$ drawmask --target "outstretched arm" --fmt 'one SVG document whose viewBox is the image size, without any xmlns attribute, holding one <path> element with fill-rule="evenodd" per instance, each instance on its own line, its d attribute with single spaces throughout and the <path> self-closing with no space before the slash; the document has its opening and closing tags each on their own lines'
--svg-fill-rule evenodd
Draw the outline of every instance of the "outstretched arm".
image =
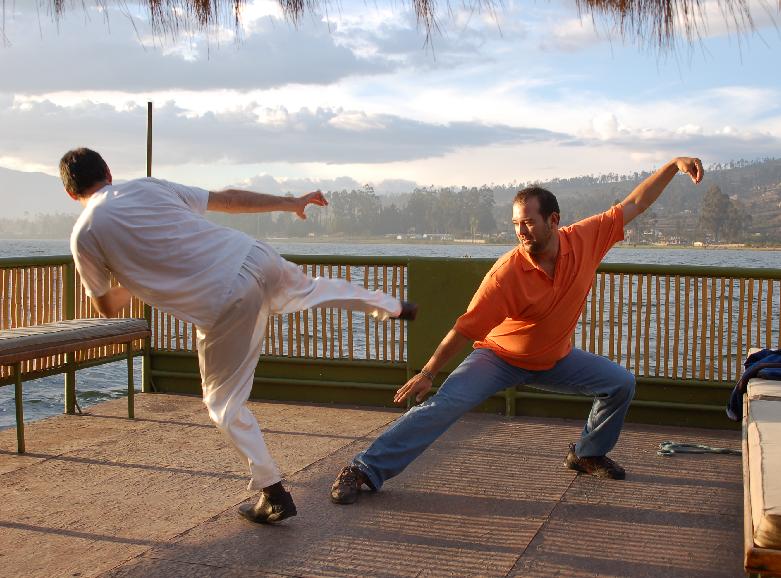
<svg viewBox="0 0 781 578">
<path fill-rule="evenodd" d="M 223 191 L 210 191 L 207 208 L 209 210 L 228 213 L 248 213 L 281 211 L 294 212 L 300 219 L 306 219 L 305 209 L 308 204 L 313 204 L 324 207 L 328 204 L 323 194 L 319 190 L 297 197 L 279 196 L 236 189 L 228 189 Z"/>
<path fill-rule="evenodd" d="M 454 327 L 445 336 L 430 359 L 425 365 L 423 371 L 435 377 L 439 370 L 455 355 L 472 340 L 457 332 Z M 422 373 L 418 373 L 409 380 L 396 393 L 394 397 L 394 403 L 401 403 L 409 397 L 414 396 L 419 403 L 432 386 L 432 380 Z"/>
<path fill-rule="evenodd" d="M 689 174 L 695 185 L 701 182 L 704 172 L 700 159 L 688 157 L 678 157 L 668 162 L 636 187 L 621 203 L 623 208 L 624 222 L 625 226 L 654 203 L 674 177 L 679 171 Z"/>
</svg>

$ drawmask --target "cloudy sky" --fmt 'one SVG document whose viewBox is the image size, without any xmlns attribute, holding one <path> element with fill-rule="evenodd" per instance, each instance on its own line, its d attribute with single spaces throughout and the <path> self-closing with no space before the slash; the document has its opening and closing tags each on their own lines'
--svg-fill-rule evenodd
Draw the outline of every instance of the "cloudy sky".
<svg viewBox="0 0 781 578">
<path fill-rule="evenodd" d="M 0 43 L 0 167 L 53 174 L 62 152 L 77 145 L 99 149 L 119 179 L 143 176 L 145 168 L 146 101 L 155 102 L 154 175 L 210 188 L 241 184 L 270 192 L 371 183 L 386 191 L 403 190 L 412 182 L 423 185 L 475 185 L 649 169 L 676 155 L 698 155 L 707 163 L 781 155 L 781 16 L 774 2 L 752 1 L 755 31 L 742 34 L 728 28 L 714 2 L 703 1 L 707 22 L 699 41 L 665 53 L 611 36 L 605 26 L 595 28 L 589 15 L 580 19 L 571 0 L 508 2 L 494 15 L 454 8 L 440 15 L 440 30 L 428 45 L 411 12 L 400 2 L 342 0 L 326 14 L 310 14 L 296 27 L 285 21 L 273 1 L 249 1 L 238 35 L 233 29 L 161 39 L 151 35 L 144 11 L 125 1 L 125 8 L 100 9 L 88 0 L 84 11 L 80 2 L 57 22 L 34 2 L 5 2 L 5 26 Z"/>
</svg>

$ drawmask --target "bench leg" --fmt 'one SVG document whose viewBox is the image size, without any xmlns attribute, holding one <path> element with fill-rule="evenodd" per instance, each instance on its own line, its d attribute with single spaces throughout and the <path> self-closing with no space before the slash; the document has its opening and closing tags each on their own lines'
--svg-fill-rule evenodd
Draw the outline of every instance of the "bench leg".
<svg viewBox="0 0 781 578">
<path fill-rule="evenodd" d="M 15 386 L 15 404 L 16 420 L 17 442 L 17 453 L 21 454 L 25 453 L 24 427 L 23 404 L 22 386 L 21 363 L 17 363 L 12 367 L 14 368 Z"/>
<path fill-rule="evenodd" d="M 134 383 L 133 360 L 132 342 L 128 342 L 126 345 L 127 362 L 128 370 L 128 417 L 133 420 L 134 417 Z"/>
<path fill-rule="evenodd" d="M 75 359 L 75 353 L 66 353 L 66 359 L 65 386 L 65 413 L 72 415 L 76 413 L 76 382 Z"/>
</svg>

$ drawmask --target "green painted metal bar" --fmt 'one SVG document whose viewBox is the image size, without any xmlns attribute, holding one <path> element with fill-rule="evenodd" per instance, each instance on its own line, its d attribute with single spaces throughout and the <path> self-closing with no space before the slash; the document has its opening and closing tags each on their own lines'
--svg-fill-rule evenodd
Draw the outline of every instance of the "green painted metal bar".
<svg viewBox="0 0 781 578">
<path fill-rule="evenodd" d="M 64 266 L 63 293 L 63 319 L 67 320 L 71 320 L 75 318 L 77 293 L 75 283 L 76 285 L 76 279 L 75 264 L 72 259 Z"/>
<path fill-rule="evenodd" d="M 66 360 L 65 373 L 65 413 L 71 415 L 76 414 L 76 373 L 77 365 L 75 359 L 76 355 L 75 352 L 70 352 L 65 355 Z"/>
<path fill-rule="evenodd" d="M 380 361 L 368 360 L 317 358 L 263 355 L 259 358 L 261 363 L 268 362 L 276 364 L 287 364 L 296 365 L 307 362 L 311 362 L 325 366 L 370 368 L 377 368 L 386 369 L 390 368 L 403 369 L 407 369 L 407 364 L 403 362 Z M 153 352 L 155 357 L 174 357 L 196 359 L 198 354 L 194 351 L 188 351 L 162 350 Z M 408 375 L 410 377 L 415 374 L 412 373 Z"/>
<path fill-rule="evenodd" d="M 75 264 L 72 260 L 64 266 L 63 293 L 63 319 L 67 320 L 71 320 L 75 318 L 76 305 L 76 283 Z M 71 415 L 75 414 L 76 402 L 76 353 L 72 352 L 65 355 L 66 362 L 64 379 L 65 413 Z"/>
<path fill-rule="evenodd" d="M 708 266 L 662 265 L 625 263 L 602 263 L 597 271 L 608 273 L 643 273 L 676 276 L 687 276 L 766 279 L 781 280 L 781 269 L 716 267 Z M 284 254 L 285 259 L 301 264 L 332 265 L 405 265 L 412 261 L 449 261 L 458 262 L 464 260 L 457 258 L 416 257 L 398 256 L 368 256 Z M 35 266 L 64 265 L 72 264 L 72 255 L 53 255 L 51 256 L 41 256 L 0 258 L 0 268 L 13 268 Z M 495 259 L 470 259 L 470 262 L 493 264 Z"/>
<path fill-rule="evenodd" d="M 313 380 L 292 378 L 274 377 L 255 377 L 252 383 L 257 385 L 272 384 L 315 386 L 339 388 L 377 390 L 384 391 L 395 392 L 398 386 L 394 384 L 380 384 L 368 382 L 337 381 L 331 380 Z M 200 381 L 200 375 L 192 372 L 184 372 L 161 370 L 152 370 L 153 377 L 168 378 Z"/>
<path fill-rule="evenodd" d="M 516 415 L 517 391 L 516 387 L 509 387 L 504 390 L 505 404 L 505 412 L 506 416 L 511 417 Z"/>
<path fill-rule="evenodd" d="M 367 382 L 359 382 L 303 379 L 276 377 L 255 377 L 252 382 L 257 385 L 272 384 L 304 385 L 309 386 L 375 390 L 394 392 L 399 388 L 394 384 L 379 384 Z M 592 398 L 583 396 L 523 391 L 517 391 L 513 388 L 508 388 L 502 392 L 495 394 L 490 398 L 507 400 L 511 397 L 515 400 L 530 399 L 554 401 L 576 401 L 591 402 Z M 668 409 L 672 408 L 717 413 L 724 413 L 724 407 L 720 405 L 715 405 L 639 400 L 633 400 L 631 405 L 635 407 L 641 407 L 657 409 Z M 169 378 L 199 381 L 200 377 L 198 373 L 158 370 L 153 370 L 153 375 L 163 378 Z M 513 411 L 511 415 L 515 415 L 516 406 L 513 406 Z M 433 393 L 439 388 L 432 388 Z"/>
<path fill-rule="evenodd" d="M 637 273 L 659 275 L 701 277 L 715 277 L 765 279 L 781 279 L 781 269 L 751 268 L 675 265 L 664 265 L 617 263 L 603 263 L 598 267 L 598 272 L 613 273 Z"/>
<path fill-rule="evenodd" d="M 713 381 L 690 379 L 678 379 L 659 377 L 636 376 L 636 381 L 639 386 L 644 384 L 662 386 L 683 386 L 697 388 L 719 388 L 728 391 L 734 387 L 735 383 L 728 381 Z"/>
<path fill-rule="evenodd" d="M 73 262 L 72 255 L 48 255 L 46 256 L 14 257 L 8 257 L 0 258 L 0 269 L 5 269 L 36 266 L 49 266 L 66 265 Z"/>
<path fill-rule="evenodd" d="M 83 361 L 77 364 L 76 369 L 78 370 L 126 360 L 125 352 L 108 357 Z M 64 365 L 56 368 L 23 373 L 21 381 L 26 382 L 50 376 L 63 374 L 65 372 Z M 11 376 L 0 380 L 0 387 L 11 385 L 14 383 L 14 377 Z M 134 352 L 134 357 L 139 354 Z"/>
<path fill-rule="evenodd" d="M 25 453 L 24 426 L 23 399 L 21 363 L 19 362 L 13 365 L 15 380 L 15 402 L 17 446 L 17 453 L 21 454 Z"/>
<path fill-rule="evenodd" d="M 126 352 L 128 376 L 128 416 L 130 419 L 134 419 L 134 382 L 133 357 L 132 342 L 128 342 L 125 346 L 126 348 Z"/>
<path fill-rule="evenodd" d="M 354 266 L 371 265 L 401 266 L 405 265 L 410 261 L 410 257 L 404 256 L 357 256 L 335 255 L 312 255 L 290 254 L 284 254 L 283 257 L 287 260 L 299 264 L 328 265 L 350 265 Z"/>
<path fill-rule="evenodd" d="M 141 389 L 143 393 L 149 393 L 154 390 L 151 375 L 151 336 L 144 339 L 144 349 L 142 363 L 142 370 Z M 152 308 L 149 304 L 144 304 L 144 318 L 147 322 L 148 327 L 152 330 Z"/>
<path fill-rule="evenodd" d="M 725 414 L 725 406 L 701 404 L 669 402 L 660 401 L 640 400 L 635 400 L 631 401 L 631 406 L 664 410 L 674 408 L 702 412 Z M 540 393 L 524 391 L 520 391 L 515 394 L 516 399 L 530 399 L 554 401 L 567 401 L 578 400 L 586 402 L 591 402 L 592 398 L 576 395 L 571 395 L 548 393 Z"/>
</svg>

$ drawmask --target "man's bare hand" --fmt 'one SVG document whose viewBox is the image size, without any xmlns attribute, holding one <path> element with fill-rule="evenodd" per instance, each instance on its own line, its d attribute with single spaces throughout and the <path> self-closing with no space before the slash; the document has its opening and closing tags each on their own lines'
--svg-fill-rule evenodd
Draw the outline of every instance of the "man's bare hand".
<svg viewBox="0 0 781 578">
<path fill-rule="evenodd" d="M 417 402 L 422 401 L 427 392 L 432 388 L 432 381 L 422 374 L 417 374 L 406 382 L 405 385 L 398 389 L 394 397 L 394 403 L 401 404 L 409 397 L 414 395 Z"/>
<path fill-rule="evenodd" d="M 297 198 L 297 207 L 295 212 L 298 217 L 302 219 L 306 219 L 305 208 L 310 204 L 314 204 L 318 206 L 327 206 L 328 202 L 321 191 L 317 190 L 309 193 Z"/>
<path fill-rule="evenodd" d="M 701 182 L 704 175 L 704 171 L 701 160 L 699 158 L 685 157 L 678 157 L 675 162 L 677 167 L 680 172 L 683 172 L 689 175 L 694 183 L 697 184 Z"/>
</svg>

